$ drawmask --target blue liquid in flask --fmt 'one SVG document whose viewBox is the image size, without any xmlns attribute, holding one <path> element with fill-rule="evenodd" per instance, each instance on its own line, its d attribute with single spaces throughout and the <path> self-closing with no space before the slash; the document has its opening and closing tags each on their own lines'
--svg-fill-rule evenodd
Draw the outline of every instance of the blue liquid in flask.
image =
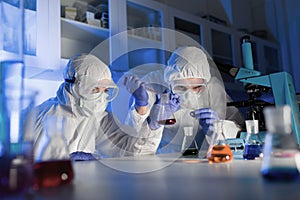
<svg viewBox="0 0 300 200">
<path fill-rule="evenodd" d="M 243 158 L 248 160 L 252 160 L 256 158 L 256 157 L 260 157 L 260 156 L 262 153 L 262 145 L 260 144 L 245 144 L 245 150 L 244 148 Z"/>
</svg>

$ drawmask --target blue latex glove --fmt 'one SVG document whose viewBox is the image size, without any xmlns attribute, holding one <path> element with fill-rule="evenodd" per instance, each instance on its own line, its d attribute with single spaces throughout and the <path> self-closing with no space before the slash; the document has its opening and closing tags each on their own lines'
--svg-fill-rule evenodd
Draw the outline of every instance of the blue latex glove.
<svg viewBox="0 0 300 200">
<path fill-rule="evenodd" d="M 96 160 L 96 159 L 91 153 L 79 152 L 74 152 L 70 154 L 70 156 L 71 160 L 76 161 L 85 161 L 92 160 Z"/>
<path fill-rule="evenodd" d="M 128 76 L 130 77 L 125 77 L 124 82 L 124 84 L 127 90 L 131 93 L 135 100 L 135 106 L 144 106 L 148 105 L 148 101 L 149 97 L 147 92 L 146 90 L 145 83 L 141 81 L 137 78 L 133 76 Z"/>
<path fill-rule="evenodd" d="M 164 116 L 160 116 L 161 114 L 161 98 L 160 94 L 157 94 L 156 96 L 156 100 L 151 110 L 149 117 L 147 118 L 149 126 L 152 130 L 155 130 L 162 126 L 162 125 L 158 123 L 160 119 L 164 118 L 168 118 L 175 112 L 179 109 L 181 101 L 180 98 L 180 96 L 174 93 L 169 90 L 167 90 L 163 93 L 165 94 L 169 94 L 169 104 L 165 106 L 165 111 Z"/>
<path fill-rule="evenodd" d="M 217 120 L 219 120 L 218 113 L 215 111 L 209 108 L 203 108 L 199 109 L 190 113 L 191 116 L 194 117 L 199 120 L 199 122 L 202 128 L 204 134 L 207 134 L 208 132 L 213 130 L 213 122 Z"/>
</svg>

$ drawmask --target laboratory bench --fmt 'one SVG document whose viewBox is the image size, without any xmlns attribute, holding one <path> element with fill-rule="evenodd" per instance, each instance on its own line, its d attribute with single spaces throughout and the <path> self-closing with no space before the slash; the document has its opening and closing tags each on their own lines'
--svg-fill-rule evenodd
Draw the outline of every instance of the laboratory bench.
<svg viewBox="0 0 300 200">
<path fill-rule="evenodd" d="M 45 199 L 66 200 L 113 199 L 210 199 L 214 200 L 219 199 L 225 200 L 229 199 L 236 200 L 240 199 L 245 200 L 249 199 L 254 200 L 264 199 L 273 200 L 281 199 L 292 200 L 300 200 L 300 180 L 289 181 L 291 182 L 265 180 L 260 173 L 261 159 L 251 160 L 235 159 L 227 163 L 217 163 L 209 164 L 206 159 L 192 158 L 183 158 L 176 154 L 165 154 L 163 155 L 155 155 L 131 157 L 111 158 L 93 161 L 75 161 L 73 165 L 75 176 L 72 184 L 62 186 L 54 188 L 37 190 L 28 195 L 24 199 Z"/>
</svg>

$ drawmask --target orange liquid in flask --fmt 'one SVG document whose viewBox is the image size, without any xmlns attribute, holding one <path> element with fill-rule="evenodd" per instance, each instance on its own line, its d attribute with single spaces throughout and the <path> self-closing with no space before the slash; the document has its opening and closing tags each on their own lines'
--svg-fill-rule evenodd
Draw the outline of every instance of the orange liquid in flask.
<svg viewBox="0 0 300 200">
<path fill-rule="evenodd" d="M 214 145 L 211 150 L 207 153 L 207 158 L 209 162 L 210 163 L 215 163 L 228 162 L 232 160 L 233 159 L 233 155 L 229 145 Z"/>
</svg>

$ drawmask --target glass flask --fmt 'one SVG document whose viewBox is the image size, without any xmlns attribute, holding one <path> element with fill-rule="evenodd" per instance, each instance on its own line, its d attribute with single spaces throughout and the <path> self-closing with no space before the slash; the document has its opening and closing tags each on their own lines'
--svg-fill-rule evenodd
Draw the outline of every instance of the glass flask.
<svg viewBox="0 0 300 200">
<path fill-rule="evenodd" d="M 74 174 L 71 160 L 69 155 L 69 151 L 65 136 L 65 128 L 66 118 L 59 116 L 49 116 L 44 119 L 44 131 L 37 142 L 35 148 L 34 179 L 34 189 L 54 187 L 71 183 L 74 177 Z"/>
<path fill-rule="evenodd" d="M 172 106 L 170 103 L 170 93 L 164 93 L 162 94 L 158 94 L 160 95 L 160 99 L 159 104 L 155 105 L 156 107 L 157 105 L 158 111 L 159 111 L 157 116 L 158 118 L 157 120 L 159 124 L 164 125 L 172 125 L 176 123 L 176 120 L 173 112 L 171 106 Z"/>
<path fill-rule="evenodd" d="M 197 143 L 195 140 L 195 136 L 193 132 L 193 127 L 191 126 L 187 126 L 189 127 L 184 127 L 184 137 L 182 145 L 182 156 L 190 156 L 194 157 L 195 156 L 197 157 L 199 152 L 198 148 Z"/>
<path fill-rule="evenodd" d="M 228 162 L 232 160 L 233 158 L 233 154 L 229 145 L 226 140 L 226 138 L 223 131 L 223 122 L 222 120 L 218 120 L 214 122 L 213 123 L 213 127 L 214 129 L 210 139 L 209 140 L 209 147 L 207 153 L 207 158 L 210 164 L 211 163 L 217 163 Z"/>
<path fill-rule="evenodd" d="M 263 177 L 269 180 L 292 180 L 299 177 L 299 171 L 297 167 L 297 163 L 299 166 L 299 152 L 298 145 L 295 138 L 292 133 L 291 122 L 291 109 L 289 105 L 284 105 L 279 107 L 268 107 L 264 109 L 264 114 L 266 122 L 267 132 L 264 145 L 263 152 L 264 156 L 263 157 L 261 169 L 261 173 Z"/>
<path fill-rule="evenodd" d="M 259 121 L 257 120 L 247 120 L 245 121 L 247 133 L 245 141 L 245 146 L 243 154 L 243 158 L 247 160 L 252 160 L 256 158 L 257 157 L 262 157 L 263 153 L 262 155 L 263 142 L 260 137 L 259 134 Z"/>
<path fill-rule="evenodd" d="M 15 193 L 27 193 L 32 185 L 33 150 L 33 131 L 35 115 L 33 111 L 36 95 L 36 91 L 26 90 L 10 90 L 10 93 L 6 94 L 1 93 L 1 101 L 0 107 L 1 111 L 0 124 L 1 122 L 0 130 L 1 128 L 0 141 L 0 197 L 2 194 Z"/>
</svg>

